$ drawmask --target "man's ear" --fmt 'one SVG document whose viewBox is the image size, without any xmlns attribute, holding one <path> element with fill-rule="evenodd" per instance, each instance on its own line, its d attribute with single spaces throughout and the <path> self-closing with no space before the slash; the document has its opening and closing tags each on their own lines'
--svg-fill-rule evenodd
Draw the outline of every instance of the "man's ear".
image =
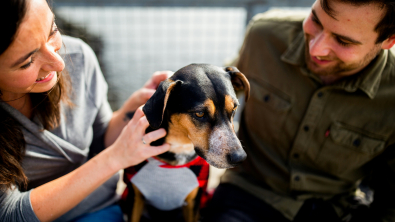
<svg viewBox="0 0 395 222">
<path fill-rule="evenodd" d="M 157 129 L 159 128 L 163 120 L 163 118 L 164 112 L 166 108 L 167 102 L 171 93 L 176 87 L 176 86 L 181 84 L 182 82 L 183 81 L 179 80 L 174 81 L 170 79 L 161 82 L 153 95 L 146 103 L 143 108 L 143 112 L 144 112 L 149 123 L 152 128 Z"/>
<path fill-rule="evenodd" d="M 391 36 L 384 41 L 383 41 L 382 45 L 382 49 L 391 49 L 395 43 L 395 35 L 393 35 Z"/>
<path fill-rule="evenodd" d="M 244 90 L 245 94 L 245 101 L 248 101 L 250 92 L 250 86 L 249 82 L 243 73 L 242 73 L 235 67 L 227 67 L 226 66 L 225 71 L 229 73 L 231 77 L 231 81 L 234 89 L 236 90 L 234 91 Z"/>
</svg>

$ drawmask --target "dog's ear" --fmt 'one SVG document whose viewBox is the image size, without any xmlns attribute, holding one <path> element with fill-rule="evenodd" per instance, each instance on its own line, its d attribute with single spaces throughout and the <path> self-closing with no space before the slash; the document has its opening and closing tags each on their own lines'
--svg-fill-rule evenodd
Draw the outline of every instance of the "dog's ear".
<svg viewBox="0 0 395 222">
<path fill-rule="evenodd" d="M 183 81 L 179 80 L 174 81 L 170 79 L 161 82 L 153 95 L 146 103 L 143 108 L 143 112 L 144 112 L 149 123 L 152 128 L 157 129 L 159 128 L 162 123 L 163 119 L 164 112 L 166 108 L 167 102 L 169 98 L 170 94 L 175 88 L 176 86 L 181 84 L 182 82 Z"/>
<path fill-rule="evenodd" d="M 245 94 L 245 100 L 246 102 L 249 98 L 250 90 L 250 86 L 249 82 L 242 72 L 241 74 L 241 72 L 235 67 L 227 67 L 226 66 L 225 71 L 229 73 L 231 77 L 231 81 L 235 91 L 244 90 Z"/>
</svg>

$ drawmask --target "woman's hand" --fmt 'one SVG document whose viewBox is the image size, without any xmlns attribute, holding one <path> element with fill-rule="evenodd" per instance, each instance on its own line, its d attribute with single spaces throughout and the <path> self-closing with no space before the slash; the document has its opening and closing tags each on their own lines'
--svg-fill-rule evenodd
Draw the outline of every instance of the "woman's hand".
<svg viewBox="0 0 395 222">
<path fill-rule="evenodd" d="M 146 103 L 147 101 L 155 92 L 160 83 L 161 82 L 170 77 L 173 73 L 172 71 L 156 71 L 158 72 L 153 73 L 152 77 L 144 84 L 144 86 L 132 94 L 122 107 L 123 110 L 132 111 L 136 110 L 138 107 Z"/>
<path fill-rule="evenodd" d="M 160 154 L 166 151 L 170 148 L 169 144 L 164 144 L 160 146 L 150 146 L 149 144 L 153 141 L 160 139 L 166 135 L 166 131 L 163 129 L 159 129 L 155 131 L 145 134 L 145 131 L 149 124 L 142 110 L 142 107 L 139 107 L 136 111 L 133 117 L 123 129 L 121 133 L 114 143 L 107 149 L 112 149 L 113 156 L 112 160 L 115 165 L 116 169 L 121 169 L 126 168 L 130 166 L 138 164 L 150 157 Z"/>
<path fill-rule="evenodd" d="M 107 180 L 119 170 L 137 164 L 150 157 L 165 152 L 170 148 L 169 144 L 155 147 L 149 145 L 149 143 L 166 135 L 166 131 L 161 129 L 145 134 L 145 130 L 148 126 L 148 122 L 145 117 L 141 107 L 137 109 L 133 118 L 124 128 L 114 144 L 100 153 L 78 168 L 63 176 L 38 187 L 32 190 L 30 197 L 33 210 L 40 221 L 51 221 L 62 215 L 82 201 L 88 195 Z M 144 138 L 145 145 L 142 140 Z"/>
<path fill-rule="evenodd" d="M 132 113 L 138 109 L 142 105 L 146 103 L 149 98 L 153 95 L 156 89 L 159 85 L 161 81 L 163 81 L 169 77 L 174 73 L 170 71 L 158 71 L 160 72 L 155 72 L 152 76 L 145 84 L 142 88 L 133 93 L 120 109 L 113 113 L 113 116 L 109 124 L 106 132 L 104 141 L 105 147 L 109 147 L 115 141 L 131 118 Z"/>
</svg>

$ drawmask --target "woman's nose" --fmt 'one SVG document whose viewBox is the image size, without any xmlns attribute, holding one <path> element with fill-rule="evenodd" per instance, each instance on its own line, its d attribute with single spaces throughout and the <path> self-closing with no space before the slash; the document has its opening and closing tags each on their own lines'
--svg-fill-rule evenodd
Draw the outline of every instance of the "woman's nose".
<svg viewBox="0 0 395 222">
<path fill-rule="evenodd" d="M 65 64 L 59 53 L 57 51 L 61 48 L 57 47 L 49 46 L 45 48 L 43 55 L 44 59 L 43 64 L 41 68 L 46 71 L 55 71 L 59 72 L 63 70 L 65 66 Z"/>
</svg>

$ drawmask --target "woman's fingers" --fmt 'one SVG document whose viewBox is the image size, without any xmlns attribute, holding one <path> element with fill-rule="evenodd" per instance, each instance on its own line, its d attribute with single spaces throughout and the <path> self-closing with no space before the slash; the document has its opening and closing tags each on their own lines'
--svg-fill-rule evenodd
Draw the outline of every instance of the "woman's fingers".
<svg viewBox="0 0 395 222">
<path fill-rule="evenodd" d="M 158 155 L 167 151 L 170 149 L 170 145 L 166 143 L 160 146 L 151 146 L 147 147 L 145 151 L 146 151 L 146 155 L 147 155 L 146 159 L 150 157 Z"/>
<path fill-rule="evenodd" d="M 150 143 L 159 139 L 165 136 L 166 135 L 166 131 L 162 128 L 151 132 L 144 135 L 142 140 L 148 145 L 148 146 L 143 149 L 145 149 L 145 153 L 147 156 L 147 158 L 150 157 L 158 155 L 169 150 L 170 146 L 170 145 L 166 143 L 160 146 L 149 146 Z"/>
<path fill-rule="evenodd" d="M 148 99 L 150 99 L 153 94 L 154 94 L 156 90 L 155 89 L 143 88 L 142 87 L 140 94 L 141 104 L 145 104 L 146 103 Z"/>
<path fill-rule="evenodd" d="M 130 127 L 137 124 L 138 120 L 139 122 L 140 120 L 144 115 L 145 117 L 145 115 L 142 109 L 143 106 L 141 106 L 137 108 L 133 116 L 133 117 L 129 122 L 127 127 Z"/>
<path fill-rule="evenodd" d="M 145 130 L 148 128 L 149 124 L 149 123 L 146 117 L 144 116 L 140 118 L 138 122 L 137 128 L 136 129 L 138 133 L 142 133 L 141 134 L 137 134 L 143 136 L 145 134 Z"/>
<path fill-rule="evenodd" d="M 144 88 L 156 89 L 161 81 L 163 81 L 171 76 L 174 72 L 170 71 L 156 71 L 152 76 L 146 83 L 144 86 Z"/>
<path fill-rule="evenodd" d="M 159 139 L 165 136 L 166 135 L 166 131 L 162 128 L 157 130 L 156 130 L 146 134 L 143 136 L 144 140 L 147 144 L 151 144 L 150 143 Z"/>
<path fill-rule="evenodd" d="M 169 144 L 164 144 L 160 146 L 150 146 L 150 143 L 159 139 L 165 136 L 167 132 L 163 129 L 159 129 L 145 134 L 146 129 L 149 125 L 148 121 L 145 116 L 142 110 L 142 105 L 136 111 L 133 117 L 129 122 L 117 140 L 114 144 L 115 149 L 120 151 L 116 151 L 118 158 L 118 162 L 123 168 L 140 163 L 141 162 L 148 158 L 159 154 L 169 150 L 170 146 Z"/>
</svg>

